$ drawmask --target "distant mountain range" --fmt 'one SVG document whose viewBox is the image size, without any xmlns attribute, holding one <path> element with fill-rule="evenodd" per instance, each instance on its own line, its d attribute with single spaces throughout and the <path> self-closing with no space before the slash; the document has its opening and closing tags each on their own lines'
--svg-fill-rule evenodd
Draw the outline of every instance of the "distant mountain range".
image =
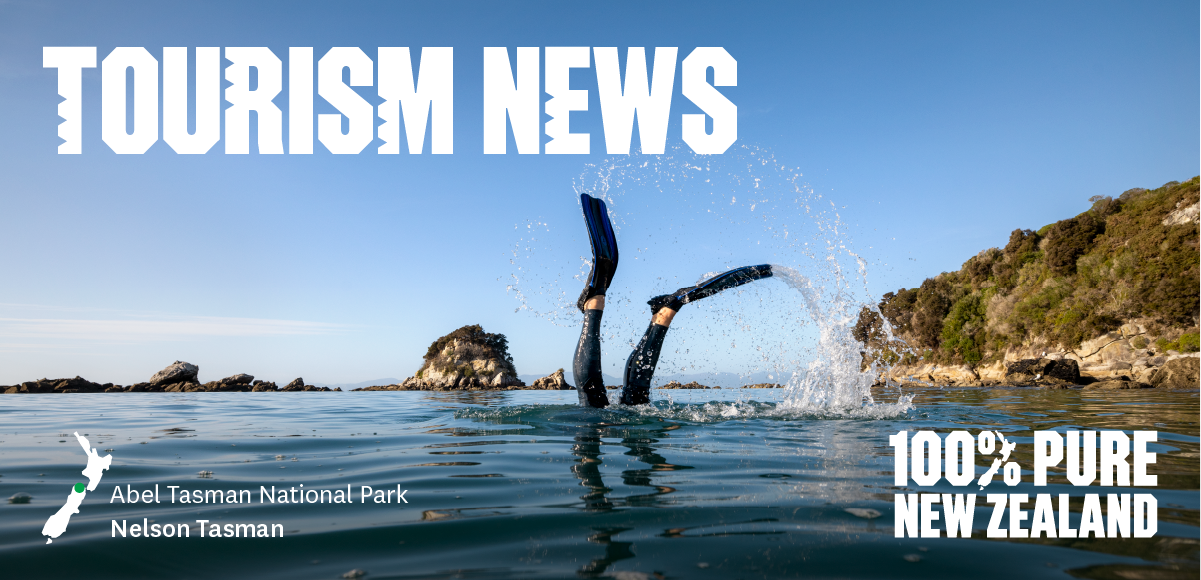
<svg viewBox="0 0 1201 580">
<path fill-rule="evenodd" d="M 675 374 L 655 375 L 653 383 L 657 386 L 673 380 L 685 383 L 694 381 L 707 386 L 719 386 L 725 388 L 736 388 L 747 384 L 766 383 L 784 383 L 788 377 L 782 380 L 774 373 L 760 372 L 745 376 L 728 372 L 711 373 Z M 316 387 L 340 388 L 345 391 L 372 386 L 399 384 L 403 379 L 388 377 L 353 383 L 338 383 L 334 384 L 312 383 Z M 543 374 L 519 374 L 519 378 L 527 384 L 531 384 L 536 380 L 551 373 Z M 623 379 L 607 374 L 603 374 L 605 385 L 621 385 Z M 565 369 L 565 378 L 570 385 L 576 384 L 572 371 Z"/>
<path fill-rule="evenodd" d="M 725 388 L 737 388 L 747 384 L 766 383 L 782 383 L 791 377 L 786 377 L 781 381 L 777 373 L 759 372 L 744 376 L 736 373 L 726 372 L 710 373 L 674 374 L 655 375 L 653 383 L 656 387 L 673 380 L 683 383 L 688 383 L 694 381 L 707 386 L 719 386 Z M 531 384 L 535 380 L 542 378 L 546 374 L 519 374 L 519 378 L 527 384 Z M 622 385 L 622 378 L 604 374 L 605 385 Z M 565 380 L 570 384 L 575 385 L 576 381 L 571 371 L 565 369 Z"/>
<path fill-rule="evenodd" d="M 403 379 L 393 378 L 389 377 L 354 383 L 325 384 L 321 383 L 313 383 L 313 386 L 335 388 L 340 388 L 345 391 L 372 386 L 380 386 L 396 384 L 400 383 Z"/>
</svg>

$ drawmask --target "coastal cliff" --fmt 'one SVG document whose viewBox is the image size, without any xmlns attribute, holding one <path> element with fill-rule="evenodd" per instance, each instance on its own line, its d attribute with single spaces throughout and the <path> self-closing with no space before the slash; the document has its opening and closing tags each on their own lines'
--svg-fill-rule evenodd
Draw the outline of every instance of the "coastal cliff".
<svg viewBox="0 0 1201 580">
<path fill-rule="evenodd" d="M 1116 197 L 1093 196 L 1090 210 L 1035 230 L 1015 229 L 1004 248 L 989 248 L 968 259 L 960 270 L 925 279 L 920 286 L 886 293 L 875 309 L 863 308 L 854 333 L 866 344 L 865 363 L 877 359 L 892 366 L 886 379 L 903 382 L 969 385 L 1013 384 L 1026 375 L 1048 385 L 1042 374 L 1028 375 L 1013 367 L 1023 361 L 1072 361 L 1078 370 L 1077 384 L 1122 380 L 1137 386 L 1197 387 L 1199 280 L 1198 177 L 1183 183 L 1170 182 L 1154 190 L 1134 188 Z"/>
</svg>

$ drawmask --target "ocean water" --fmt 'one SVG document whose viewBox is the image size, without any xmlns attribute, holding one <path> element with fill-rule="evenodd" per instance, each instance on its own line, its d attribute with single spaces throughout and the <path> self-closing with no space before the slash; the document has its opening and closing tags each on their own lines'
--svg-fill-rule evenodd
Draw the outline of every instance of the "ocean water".
<svg viewBox="0 0 1201 580">
<path fill-rule="evenodd" d="M 644 408 L 583 409 L 574 405 L 575 392 L 370 393 L 37 395 L 5 396 L 0 407 L 0 497 L 32 496 L 28 503 L 0 502 L 0 576 L 7 578 L 173 578 L 334 579 L 343 577 L 406 578 L 1196 578 L 1198 571 L 1198 396 L 1197 392 L 1109 391 L 933 388 L 911 392 L 911 402 L 887 391 L 875 393 L 875 404 L 858 413 L 814 412 L 785 404 L 782 390 L 654 391 L 658 401 Z M 902 430 L 997 429 L 1019 445 L 1013 458 L 1028 469 L 1021 485 L 987 490 L 1032 494 L 1029 451 L 1031 429 L 1156 429 L 1158 534 L 1150 539 L 994 540 L 983 538 L 991 509 L 981 498 L 972 539 L 894 539 L 893 496 L 892 455 L 887 436 Z M 72 433 L 77 431 L 114 460 L 96 491 L 89 493 L 65 533 L 48 546 L 40 530 L 81 477 L 87 459 Z M 259 503 L 259 487 L 298 488 L 352 489 L 353 504 Z M 196 521 L 281 524 L 281 538 L 199 538 Z M 168 486 L 189 490 L 252 490 L 251 504 L 170 504 Z M 113 538 L 112 522 L 190 524 L 190 538 Z M 361 487 L 405 491 L 406 503 L 359 503 Z M 151 490 L 158 484 L 161 504 L 111 502 L 115 490 Z M 1053 476 L 1049 493 L 1130 493 L 1133 489 L 1074 488 Z M 969 491 L 944 485 L 942 493 Z"/>
</svg>

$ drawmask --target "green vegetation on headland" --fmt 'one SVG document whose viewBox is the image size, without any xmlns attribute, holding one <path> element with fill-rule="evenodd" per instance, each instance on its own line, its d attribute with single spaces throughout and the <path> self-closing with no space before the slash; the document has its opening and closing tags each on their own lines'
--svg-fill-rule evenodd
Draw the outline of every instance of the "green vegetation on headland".
<svg viewBox="0 0 1201 580">
<path fill-rule="evenodd" d="M 918 288 L 904 288 L 884 295 L 876 311 L 864 307 L 855 330 L 856 337 L 887 362 L 908 365 L 930 364 L 975 366 L 1006 360 L 1007 351 L 1043 349 L 1086 358 L 1088 354 L 1074 352 L 1085 342 L 1123 328 L 1139 328 L 1139 332 L 1122 333 L 1132 348 L 1162 354 L 1172 350 L 1183 353 L 1198 351 L 1199 265 L 1198 176 L 1184 183 L 1170 182 L 1154 190 L 1130 189 L 1117 197 L 1093 196 L 1090 210 L 1035 230 L 1015 229 L 1004 248 L 988 248 L 968 260 L 960 270 L 927 278 Z M 879 320 L 886 317 L 898 341 L 888 342 Z"/>
</svg>

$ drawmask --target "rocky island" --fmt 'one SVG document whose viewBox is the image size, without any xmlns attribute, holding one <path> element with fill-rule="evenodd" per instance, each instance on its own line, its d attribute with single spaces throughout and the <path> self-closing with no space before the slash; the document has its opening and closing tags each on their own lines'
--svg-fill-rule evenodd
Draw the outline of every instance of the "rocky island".
<svg viewBox="0 0 1201 580">
<path fill-rule="evenodd" d="M 460 328 L 434 341 L 423 357 L 423 364 L 414 375 L 397 384 L 365 387 L 354 391 L 397 391 L 414 390 L 433 391 L 468 390 L 570 390 L 575 388 L 565 382 L 563 368 L 528 386 L 518 378 L 505 335 L 488 333 L 478 325 L 468 325 Z"/>
</svg>

